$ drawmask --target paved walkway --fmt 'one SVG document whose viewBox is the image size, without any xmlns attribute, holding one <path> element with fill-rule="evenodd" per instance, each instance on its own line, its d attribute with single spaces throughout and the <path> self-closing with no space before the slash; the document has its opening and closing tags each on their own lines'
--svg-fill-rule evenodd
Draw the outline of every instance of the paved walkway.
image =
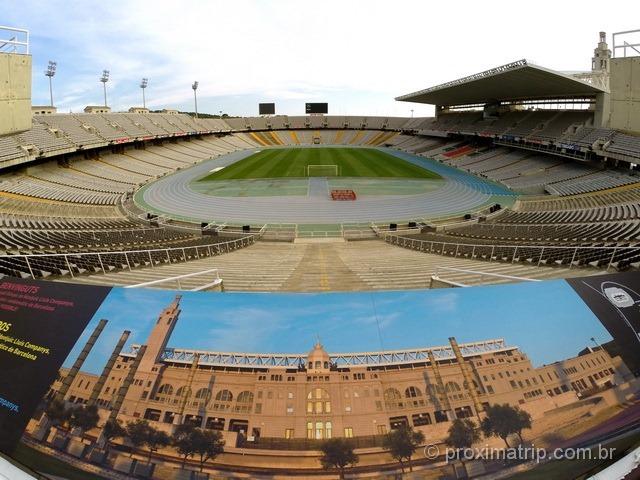
<svg viewBox="0 0 640 480">
<path fill-rule="evenodd" d="M 107 285 L 128 285 L 217 268 L 227 291 L 291 291 L 298 292 L 409 289 L 429 288 L 431 275 L 441 266 L 531 278 L 547 279 L 598 274 L 600 270 L 541 266 L 515 263 L 491 262 L 424 253 L 391 245 L 377 239 L 337 243 L 296 243 L 260 241 L 253 245 L 227 254 L 182 263 L 99 274 L 85 275 L 62 281 Z M 461 272 L 457 273 L 440 273 L 445 279 L 470 285 L 504 283 L 509 280 Z M 196 287 L 211 279 L 194 277 L 183 282 L 183 288 Z M 175 285 L 165 284 L 161 288 L 175 288 Z"/>
<path fill-rule="evenodd" d="M 312 198 L 317 201 L 320 200 L 320 201 L 324 200 L 329 201 L 329 197 L 328 194 L 329 190 L 328 183 L 326 178 L 314 177 L 309 178 L 309 182 L 308 197 Z"/>
</svg>

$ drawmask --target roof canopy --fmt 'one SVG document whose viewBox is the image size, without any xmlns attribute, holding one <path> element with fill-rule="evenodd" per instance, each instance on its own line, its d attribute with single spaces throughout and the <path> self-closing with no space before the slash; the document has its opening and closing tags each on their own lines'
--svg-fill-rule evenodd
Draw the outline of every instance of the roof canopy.
<svg viewBox="0 0 640 480">
<path fill-rule="evenodd" d="M 263 354 L 232 352 L 201 351 L 186 349 L 167 348 L 162 355 L 162 361 L 177 363 L 192 364 L 198 354 L 197 360 L 199 365 L 230 366 L 241 368 L 297 368 L 308 361 L 308 354 L 281 354 L 267 353 Z M 423 363 L 429 361 L 429 352 L 433 353 L 434 358 L 438 361 L 452 360 L 456 357 L 451 345 L 440 346 L 414 349 L 348 353 L 336 353 L 328 355 L 323 349 L 324 355 L 328 356 L 330 361 L 339 367 L 358 366 L 380 366 L 402 364 Z M 508 346 L 504 339 L 491 339 L 489 340 L 459 344 L 463 357 L 471 357 L 483 354 L 517 350 L 517 346 Z M 124 357 L 135 358 L 140 348 L 139 344 L 133 344 L 130 351 L 119 355 Z"/>
<path fill-rule="evenodd" d="M 524 59 L 512 63 L 416 92 L 397 97 L 396 100 L 446 106 L 481 104 L 511 101 L 590 97 L 605 90 L 586 82 L 565 74 L 534 65 Z"/>
</svg>

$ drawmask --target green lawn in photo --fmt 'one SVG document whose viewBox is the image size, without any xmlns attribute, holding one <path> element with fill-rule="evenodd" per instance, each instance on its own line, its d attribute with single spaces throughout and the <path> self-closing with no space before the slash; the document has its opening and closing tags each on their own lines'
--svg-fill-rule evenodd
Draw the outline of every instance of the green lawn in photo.
<svg viewBox="0 0 640 480">
<path fill-rule="evenodd" d="M 79 469 L 54 457 L 41 452 L 27 445 L 20 443 L 12 455 L 14 459 L 33 470 L 40 472 L 46 475 L 52 475 L 69 480 L 106 480 L 106 478 Z"/>
<path fill-rule="evenodd" d="M 333 148 L 287 148 L 265 149 L 218 171 L 202 177 L 199 181 L 273 178 L 296 177 L 309 177 L 308 166 L 313 165 L 310 176 L 335 176 L 346 177 L 392 178 L 437 179 L 442 178 L 437 174 L 387 153 L 376 149 L 364 148 Z M 323 165 L 336 167 L 322 168 Z"/>
</svg>

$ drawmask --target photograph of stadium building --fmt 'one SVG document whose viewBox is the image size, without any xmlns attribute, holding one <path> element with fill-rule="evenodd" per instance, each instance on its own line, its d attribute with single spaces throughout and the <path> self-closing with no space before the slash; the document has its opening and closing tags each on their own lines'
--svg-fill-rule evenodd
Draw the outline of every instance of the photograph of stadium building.
<svg viewBox="0 0 640 480">
<path fill-rule="evenodd" d="M 636 478 L 640 448 L 640 175 L 640 8 L 634 4 L 610 6 L 591 1 L 539 2 L 531 8 L 463 1 L 456 4 L 401 1 L 346 2 L 185 0 L 180 2 L 27 0 L 2 7 L 0 26 L 0 478 L 206 480 L 244 478 L 571 479 Z M 537 458 L 459 455 L 484 446 L 498 449 L 533 448 Z"/>
<path fill-rule="evenodd" d="M 387 469 L 392 461 L 382 442 L 388 432 L 407 427 L 423 432 L 429 443 L 443 449 L 453 419 L 471 419 L 479 424 L 488 406 L 507 404 L 529 413 L 536 444 L 549 443 L 566 427 L 573 436 L 604 423 L 624 409 L 637 383 L 602 324 L 564 281 L 536 283 L 520 283 L 505 287 L 480 287 L 453 293 L 449 290 L 380 292 L 375 294 L 307 294 L 272 294 L 266 302 L 263 294 L 217 295 L 150 290 L 113 289 L 75 346 L 46 396 L 48 400 L 59 399 L 73 406 L 96 405 L 103 425 L 112 416 L 125 426 L 140 419 L 171 436 L 184 424 L 221 433 L 225 443 L 224 452 L 206 469 L 257 472 L 266 466 L 275 473 L 317 474 L 320 467 L 317 452 L 324 440 L 344 437 L 359 450 L 359 468 L 372 467 Z M 109 458 L 90 441 L 71 437 L 67 431 L 51 425 L 46 412 L 30 423 L 26 438 L 31 445 L 51 444 L 73 456 L 90 458 L 121 473 L 142 473 L 158 478 L 183 478 L 177 451 L 167 446 L 158 453 L 151 472 L 142 452 L 133 459 L 128 450 L 118 452 L 118 444 L 128 445 L 127 436 L 115 441 Z M 509 297 L 502 312 L 495 312 L 489 299 L 497 289 Z M 361 349 L 352 353 L 329 353 L 324 345 L 351 345 Z M 438 466 L 417 454 L 416 466 L 439 472 Z M 77 371 L 73 368 L 89 344 L 92 349 Z M 176 342 L 195 341 L 200 348 L 177 347 Z M 84 432 L 90 438 L 100 438 L 100 426 Z M 283 349 L 307 344 L 308 348 L 295 354 Z M 92 334 L 106 319 L 107 325 L 96 340 Z M 513 310 L 520 311 L 518 324 L 509 322 Z M 121 327 L 135 326 L 136 331 L 119 334 Z M 430 345 L 426 339 L 445 339 L 446 343 Z M 234 314 L 245 317 L 226 322 L 225 317 Z M 252 339 L 245 338 L 250 330 L 260 334 Z M 266 344 L 279 353 L 264 352 Z M 463 329 L 460 318 L 471 324 Z M 281 318 L 263 325 L 268 318 Z"/>
</svg>

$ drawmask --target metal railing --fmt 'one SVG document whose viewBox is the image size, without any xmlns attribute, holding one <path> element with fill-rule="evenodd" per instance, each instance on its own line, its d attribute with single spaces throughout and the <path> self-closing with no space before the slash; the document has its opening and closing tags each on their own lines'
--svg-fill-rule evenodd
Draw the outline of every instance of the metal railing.
<svg viewBox="0 0 640 480">
<path fill-rule="evenodd" d="M 9 53 L 29 54 L 29 31 L 25 29 L 21 29 L 4 26 L 0 26 L 0 52 Z"/>
<path fill-rule="evenodd" d="M 538 282 L 542 280 L 523 277 L 515 276 L 465 269 L 450 267 L 440 266 L 436 268 L 435 273 L 431 276 L 431 280 L 442 282 L 451 286 L 462 287 L 467 287 L 470 285 L 443 278 L 439 275 L 441 271 L 457 273 L 462 273 L 466 275 L 479 275 L 481 283 L 484 283 L 484 279 L 487 277 L 507 280 L 520 281 Z"/>
<path fill-rule="evenodd" d="M 60 229 L 52 228 L 20 228 L 6 227 L 1 230 L 7 237 L 12 238 L 18 233 L 24 234 L 27 236 L 33 236 L 38 234 L 51 235 L 61 235 L 63 239 L 69 236 L 87 234 L 93 234 L 93 238 L 96 239 L 95 234 L 101 234 L 122 235 L 131 233 L 138 234 L 144 234 L 150 232 L 155 232 L 168 231 L 160 227 L 150 227 L 142 226 L 137 228 L 133 227 L 120 229 L 116 227 L 112 227 L 100 229 L 96 228 L 89 229 L 75 228 Z"/>
<path fill-rule="evenodd" d="M 524 261 L 530 264 L 538 266 L 545 265 L 566 265 L 569 269 L 580 266 L 591 266 L 597 268 L 606 268 L 607 272 L 613 267 L 620 269 L 628 266 L 633 262 L 640 262 L 640 246 L 574 246 L 530 245 L 473 244 L 458 242 L 448 242 L 427 240 L 400 236 L 384 232 L 378 232 L 379 237 L 390 244 L 414 250 L 449 256 L 513 263 Z"/>
<path fill-rule="evenodd" d="M 612 34 L 612 52 L 614 58 L 619 58 L 620 54 L 619 50 L 622 50 L 622 56 L 623 58 L 627 57 L 627 50 L 630 50 L 630 56 L 636 56 L 640 55 L 640 29 L 617 32 Z M 625 40 L 624 37 L 631 39 L 631 43 Z M 623 37 L 620 41 L 619 37 Z"/>
<path fill-rule="evenodd" d="M 248 235 L 237 239 L 205 245 L 124 251 L 90 252 L 43 254 L 0 255 L 0 272 L 14 276 L 36 279 L 52 275 L 76 277 L 85 273 L 106 273 L 116 270 L 132 270 L 139 267 L 149 267 L 153 268 L 158 265 L 186 262 L 192 260 L 220 255 L 254 244 L 256 240 L 257 235 Z"/>
<path fill-rule="evenodd" d="M 145 282 L 137 284 L 125 286 L 124 288 L 138 288 L 155 286 L 175 281 L 179 290 L 183 290 L 182 286 L 183 280 L 211 273 L 214 273 L 214 280 L 198 286 L 194 288 L 189 288 L 188 291 L 202 291 L 211 289 L 215 287 L 220 287 L 222 290 L 222 280 L 219 276 L 218 268 L 214 268 L 192 273 L 175 276 L 152 281 Z"/>
<path fill-rule="evenodd" d="M 342 228 L 334 230 L 307 230 L 309 231 L 302 230 L 298 230 L 296 237 L 299 238 L 340 238 L 344 236 Z"/>
<path fill-rule="evenodd" d="M 243 439 L 239 445 L 241 448 L 254 449 L 298 451 L 320 450 L 323 443 L 323 440 L 300 438 L 293 438 L 289 439 L 274 437 L 256 437 L 251 441 Z M 354 449 L 383 447 L 385 435 L 370 435 L 368 436 L 358 436 L 344 439 Z"/>
</svg>

